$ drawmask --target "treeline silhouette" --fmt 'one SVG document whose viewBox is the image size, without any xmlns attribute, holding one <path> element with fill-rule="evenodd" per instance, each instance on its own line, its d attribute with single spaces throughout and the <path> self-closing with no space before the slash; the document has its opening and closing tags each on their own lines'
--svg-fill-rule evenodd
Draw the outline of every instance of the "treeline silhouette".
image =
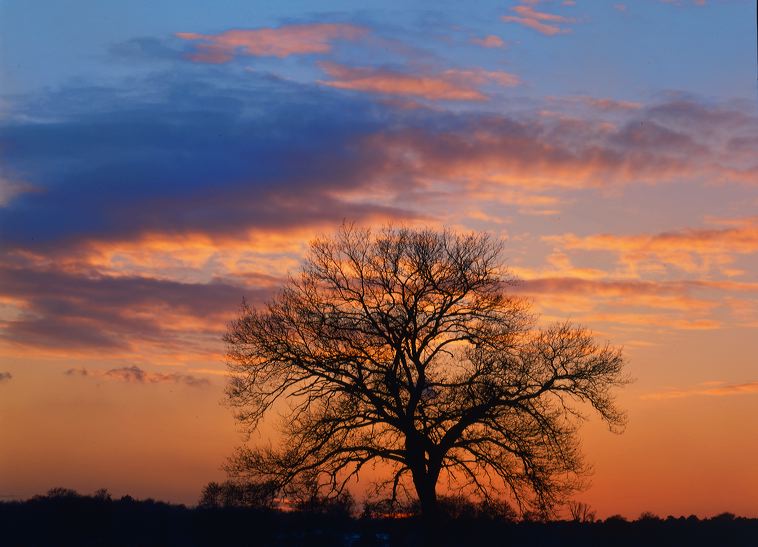
<svg viewBox="0 0 758 547">
<path fill-rule="evenodd" d="M 399 514 L 396 507 L 382 501 L 364 505 L 361 510 L 348 494 L 335 501 L 309 494 L 292 501 L 286 511 L 277 507 L 267 488 L 247 489 L 228 483 L 211 483 L 204 490 L 197 508 L 151 500 L 138 500 L 126 495 L 116 500 L 104 489 L 90 495 L 83 495 L 69 489 L 57 488 L 28 500 L 0 502 L 0 545 L 11 547 L 55 546 L 100 547 L 301 546 L 348 546 L 352 547 L 437 545 L 488 546 L 677 546 L 758 546 L 758 519 L 741 518 L 728 513 L 702 520 L 694 516 L 661 518 L 646 512 L 633 522 L 617 516 L 595 521 L 588 511 L 574 512 L 575 520 L 548 521 L 517 519 L 514 511 L 505 504 L 476 504 L 460 497 L 444 498 L 441 515 L 433 524 L 433 538 L 429 539 L 429 529 L 408 505 L 405 509 L 408 513 Z"/>
</svg>

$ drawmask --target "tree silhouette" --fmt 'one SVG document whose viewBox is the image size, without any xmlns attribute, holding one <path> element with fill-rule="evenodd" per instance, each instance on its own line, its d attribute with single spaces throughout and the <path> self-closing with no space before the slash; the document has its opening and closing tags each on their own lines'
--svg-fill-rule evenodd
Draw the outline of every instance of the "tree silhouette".
<svg viewBox="0 0 758 547">
<path fill-rule="evenodd" d="M 210 482 L 203 488 L 198 506 L 205 508 L 236 507 L 244 507 L 256 509 L 273 509 L 275 505 L 275 499 L 277 488 L 275 484 L 269 483 L 241 483 L 226 481 L 222 483 Z"/>
<path fill-rule="evenodd" d="M 570 501 L 568 504 L 569 513 L 572 521 L 582 523 L 591 523 L 595 521 L 596 513 L 588 504 L 576 501 Z"/>
<path fill-rule="evenodd" d="M 625 383 L 621 350 L 596 344 L 588 331 L 565 323 L 538 330 L 527 302 L 506 292 L 515 281 L 500 262 L 501 245 L 487 235 L 388 227 L 378 232 L 346 225 L 334 236 L 314 240 L 300 270 L 267 305 L 255 309 L 245 304 L 225 336 L 231 380 L 226 394 L 240 424 L 251 433 L 281 400 L 290 403 L 282 427 L 284 437 L 279 445 L 239 449 L 227 466 L 231 475 L 286 486 L 317 480 L 327 494 L 337 495 L 368 463 L 383 462 L 389 471 L 380 485 L 393 497 L 414 491 L 426 516 L 437 512 L 437 485 L 440 480 L 488 500 L 508 492 L 522 511 L 547 512 L 578 487 L 586 470 L 579 450 L 577 428 L 584 408 L 593 408 L 612 429 L 621 429 L 625 416 L 615 405 L 610 389 Z"/>
</svg>

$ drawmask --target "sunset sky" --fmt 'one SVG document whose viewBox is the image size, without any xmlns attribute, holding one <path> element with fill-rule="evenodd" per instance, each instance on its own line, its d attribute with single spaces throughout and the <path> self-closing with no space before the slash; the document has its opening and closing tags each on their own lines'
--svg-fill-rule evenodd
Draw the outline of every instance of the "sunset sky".
<svg viewBox="0 0 758 547">
<path fill-rule="evenodd" d="M 623 346 L 634 382 L 617 396 L 630 418 L 625 434 L 617 436 L 592 419 L 582 429 L 583 447 L 594 469 L 591 487 L 575 497 L 597 509 L 599 515 L 712 515 L 725 511 L 758 518 L 758 95 L 756 87 L 755 3 L 751 0 L 357 1 L 131 0 L 127 2 L 0 0 L 0 499 L 24 498 L 58 486 L 194 504 L 204 483 L 225 477 L 220 467 L 242 439 L 223 400 L 225 369 L 221 336 L 243 298 L 262 303 L 298 265 L 311 237 L 334 231 L 344 219 L 378 227 L 387 222 L 490 232 L 505 241 L 505 260 L 545 322 L 568 319 L 588 327 L 602 340 Z"/>
</svg>

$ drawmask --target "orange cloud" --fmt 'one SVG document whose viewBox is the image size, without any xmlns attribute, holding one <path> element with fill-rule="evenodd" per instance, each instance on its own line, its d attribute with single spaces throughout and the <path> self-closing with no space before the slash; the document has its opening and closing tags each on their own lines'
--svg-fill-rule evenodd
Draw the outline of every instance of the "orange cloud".
<svg viewBox="0 0 758 547">
<path fill-rule="evenodd" d="M 432 100 L 473 101 L 484 101 L 488 97 L 478 89 L 489 83 L 507 87 L 518 85 L 521 80 L 516 76 L 507 72 L 478 69 L 464 70 L 450 69 L 434 75 L 421 75 L 409 74 L 386 69 L 362 67 L 348 67 L 329 62 L 323 62 L 318 65 L 333 79 L 319 82 L 332 87 L 380 94 L 408 96 Z"/>
<path fill-rule="evenodd" d="M 606 234 L 592 235 L 582 237 L 571 234 L 556 236 L 546 236 L 542 239 L 555 243 L 564 249 L 613 252 L 619 254 L 619 261 L 633 272 L 644 270 L 662 271 L 670 265 L 689 272 L 703 272 L 715 269 L 726 275 L 738 275 L 744 272 L 731 269 L 734 254 L 758 254 L 758 217 L 739 219 L 736 224 L 723 228 L 686 229 L 655 234 L 619 235 Z"/>
<path fill-rule="evenodd" d="M 200 43 L 195 45 L 196 51 L 188 57 L 193 61 L 204 63 L 227 63 L 236 55 L 284 57 L 297 54 L 327 53 L 331 50 L 333 40 L 357 40 L 369 32 L 364 28 L 347 24 L 324 24 L 309 24 L 289 25 L 276 28 L 246 29 L 235 29 L 216 34 L 204 34 L 181 32 L 175 35 L 181 39 Z"/>
<path fill-rule="evenodd" d="M 558 320 L 568 314 L 574 319 L 589 324 L 612 324 L 624 330 L 657 329 L 674 329 L 683 330 L 720 328 L 723 319 L 715 316 L 721 302 L 717 295 L 710 294 L 708 288 L 698 283 L 678 282 L 658 282 L 623 279 L 585 279 L 574 277 L 543 277 L 524 280 L 510 290 L 518 294 L 530 297 L 547 321 Z"/>
<path fill-rule="evenodd" d="M 569 103 L 590 106 L 590 116 L 584 108 L 581 117 L 557 115 L 516 118 L 500 115 L 457 116 L 453 123 L 434 126 L 402 126 L 364 137 L 359 144 L 372 163 L 372 185 L 388 185 L 402 180 L 401 192 L 414 192 L 415 203 L 443 193 L 449 198 L 463 190 L 470 199 L 498 200 L 498 194 L 521 195 L 530 200 L 558 189 L 612 188 L 630 184 L 659 184 L 689 180 L 695 183 L 724 182 L 758 184 L 758 166 L 751 154 L 756 120 L 749 114 L 736 111 L 727 105 L 708 106 L 689 101 L 676 101 L 647 107 L 631 102 L 579 97 L 569 99 Z M 525 213 L 555 214 L 570 196 L 563 194 L 552 205 L 520 208 Z M 735 143 L 735 127 L 743 136 Z"/>
<path fill-rule="evenodd" d="M 245 295 L 254 302 L 266 299 L 271 289 L 253 285 L 245 287 L 238 280 L 222 281 L 214 279 L 205 283 L 190 283 L 138 276 L 121 276 L 79 273 L 75 274 L 52 270 L 0 267 L 0 292 L 11 294 L 25 302 L 23 312 L 14 318 L 0 321 L 0 339 L 19 346 L 97 352 L 128 353 L 139 348 L 141 353 L 156 352 L 198 351 L 202 352 L 219 345 L 220 332 Z"/>
<path fill-rule="evenodd" d="M 543 271 L 515 267 L 510 270 L 522 280 L 507 290 L 531 298 L 546 320 L 556 320 L 568 316 L 588 324 L 613 324 L 615 330 L 683 330 L 719 328 L 726 324 L 749 328 L 755 325 L 758 317 L 758 283 L 723 280 L 645 280 L 626 278 L 614 278 L 606 271 L 574 267 L 563 253 L 555 253 L 547 259 L 555 269 Z"/>
<path fill-rule="evenodd" d="M 551 128 L 537 123 L 522 124 L 513 120 L 480 118 L 476 127 L 472 127 L 466 132 L 437 133 L 412 129 L 377 135 L 367 138 L 367 144 L 383 151 L 388 160 L 382 167 L 416 175 L 419 180 L 432 182 L 441 180 L 471 183 L 479 187 L 486 183 L 523 189 L 537 190 L 547 188 L 583 188 L 635 181 L 662 182 L 690 172 L 695 167 L 683 158 L 653 150 L 624 152 L 611 146 L 604 146 L 593 141 L 614 136 L 604 126 L 587 122 L 576 123 L 559 121 Z M 573 136 L 585 142 L 569 143 Z"/>
<path fill-rule="evenodd" d="M 657 400 L 678 399 L 696 396 L 704 396 L 717 397 L 741 395 L 758 394 L 758 381 L 736 384 L 727 384 L 723 382 L 709 382 L 696 387 L 681 389 L 673 389 L 641 395 L 641 398 L 648 400 Z"/>
<path fill-rule="evenodd" d="M 488 35 L 482 38 L 472 38 L 471 43 L 487 48 L 500 48 L 504 46 L 505 42 L 499 37 L 495 35 Z"/>
<path fill-rule="evenodd" d="M 518 14 L 517 16 L 508 15 L 500 17 L 503 21 L 517 23 L 530 28 L 548 36 L 570 32 L 570 29 L 559 26 L 561 24 L 569 24 L 574 22 L 573 18 L 568 18 L 560 15 L 537 11 L 529 5 L 519 5 L 510 9 Z"/>
</svg>

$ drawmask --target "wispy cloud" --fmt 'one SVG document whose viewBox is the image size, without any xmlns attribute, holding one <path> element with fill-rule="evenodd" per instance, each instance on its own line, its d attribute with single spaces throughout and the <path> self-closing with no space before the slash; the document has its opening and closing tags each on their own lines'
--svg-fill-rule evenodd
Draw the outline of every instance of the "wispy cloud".
<svg viewBox="0 0 758 547">
<path fill-rule="evenodd" d="M 31 185 L 15 181 L 8 180 L 0 176 L 0 208 L 6 205 L 17 195 L 33 191 L 35 190 Z"/>
<path fill-rule="evenodd" d="M 733 220 L 731 225 L 726 227 L 692 228 L 657 233 L 628 235 L 606 234 L 579 236 L 572 234 L 557 236 L 545 236 L 545 241 L 550 241 L 565 249 L 596 251 L 603 251 L 618 254 L 619 262 L 631 272 L 650 270 L 660 271 L 670 267 L 674 267 L 689 272 L 705 272 L 716 270 L 727 275 L 744 273 L 732 268 L 733 256 L 741 254 L 746 255 L 758 253 L 758 217 Z"/>
<path fill-rule="evenodd" d="M 603 97 L 581 96 L 574 96 L 570 97 L 552 98 L 551 100 L 560 104 L 579 104 L 603 112 L 626 112 L 639 110 L 643 108 L 643 104 L 635 101 L 627 101 Z"/>
<path fill-rule="evenodd" d="M 758 381 L 735 384 L 730 384 L 718 381 L 716 382 L 710 382 L 693 387 L 678 389 L 672 389 L 655 392 L 642 395 L 641 398 L 647 400 L 660 400 L 677 399 L 700 396 L 715 397 L 720 397 L 742 395 L 758 394 Z"/>
<path fill-rule="evenodd" d="M 572 24 L 576 21 L 572 18 L 546 12 L 539 11 L 529 5 L 518 5 L 510 9 L 518 15 L 505 15 L 500 18 L 506 22 L 517 23 L 549 36 L 570 32 L 570 29 L 560 25 Z"/>
<path fill-rule="evenodd" d="M 12 378 L 12 374 L 9 372 L 0 372 L 0 383 L 9 382 Z"/>
<path fill-rule="evenodd" d="M 716 313 L 725 297 L 731 294 L 742 294 L 743 287 L 723 286 L 719 283 L 668 281 L 646 281 L 631 279 L 607 279 L 607 274 L 601 278 L 591 279 L 576 277 L 527 277 L 511 291 L 533 298 L 535 305 L 547 316 L 556 318 L 567 315 L 586 324 L 612 324 L 623 330 L 660 329 L 690 330 L 715 329 L 723 326 L 724 317 Z M 758 283 L 751 288 L 758 295 Z"/>
<path fill-rule="evenodd" d="M 319 65 L 331 79 L 319 82 L 330 87 L 388 95 L 398 95 L 433 100 L 468 101 L 483 101 L 488 97 L 481 91 L 481 87 L 488 84 L 494 84 L 505 87 L 517 86 L 520 82 L 518 76 L 502 71 L 489 71 L 481 69 L 450 69 L 434 74 L 417 74 L 401 72 L 388 69 L 363 67 L 349 67 L 329 62 L 323 62 Z"/>
<path fill-rule="evenodd" d="M 163 383 L 180 384 L 186 385 L 192 387 L 206 387 L 210 385 L 210 381 L 205 378 L 201 378 L 193 375 L 174 372 L 172 373 L 149 372 L 135 365 L 116 368 L 105 371 L 95 371 L 84 368 L 77 368 L 65 370 L 64 374 L 68 376 L 91 377 L 119 381 L 127 383 L 140 384 L 159 384 Z"/>
<path fill-rule="evenodd" d="M 195 51 L 188 57 L 193 61 L 203 63 L 212 63 L 216 64 L 229 62 L 237 55 L 255 56 L 286 57 L 298 54 L 307 54 L 326 53 L 330 51 L 335 40 L 356 40 L 366 35 L 369 30 L 355 25 L 320 23 L 318 24 L 308 24 L 290 25 L 274 28 L 244 29 L 235 29 L 216 34 L 205 34 L 182 32 L 175 34 L 181 39 L 196 42 Z"/>
<path fill-rule="evenodd" d="M 470 40 L 472 44 L 478 45 L 482 47 L 489 48 L 500 48 L 505 46 L 505 42 L 499 37 L 495 35 L 489 35 L 479 38 L 475 37 Z"/>
<path fill-rule="evenodd" d="M 136 276 L 92 275 L 26 268 L 0 267 L 0 295 L 11 297 L 22 303 L 23 312 L 16 318 L 0 322 L 0 337 L 15 344 L 40 348 L 64 348 L 69 351 L 84 350 L 129 350 L 136 343 L 169 348 L 176 344 L 183 333 L 205 334 L 217 332 L 245 295 L 256 301 L 268 294 L 268 289 L 252 288 L 225 282 L 187 283 Z"/>
<path fill-rule="evenodd" d="M 689 2 L 686 0 L 659 0 L 660 2 L 668 4 L 681 5 L 691 4 L 699 6 L 703 6 L 707 4 L 707 0 L 689 0 Z"/>
<path fill-rule="evenodd" d="M 443 116 L 438 116 L 438 123 L 428 126 L 394 128 L 370 137 L 365 141 L 384 155 L 383 169 L 425 181 L 459 182 L 470 186 L 469 191 L 508 187 L 533 192 L 547 188 L 597 188 L 635 184 L 661 184 L 683 180 L 758 183 L 758 163 L 746 153 L 747 147 L 728 146 L 729 125 L 744 122 L 746 133 L 754 133 L 758 125 L 748 114 L 741 115 L 728 108 L 701 105 L 690 102 L 673 102 L 646 108 L 614 108 L 612 120 L 588 116 L 569 116 L 511 117 L 503 115 L 450 116 L 450 128 L 445 125 Z M 602 104 L 604 108 L 620 105 Z"/>
</svg>

